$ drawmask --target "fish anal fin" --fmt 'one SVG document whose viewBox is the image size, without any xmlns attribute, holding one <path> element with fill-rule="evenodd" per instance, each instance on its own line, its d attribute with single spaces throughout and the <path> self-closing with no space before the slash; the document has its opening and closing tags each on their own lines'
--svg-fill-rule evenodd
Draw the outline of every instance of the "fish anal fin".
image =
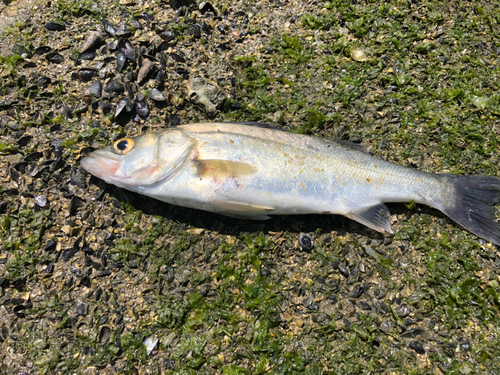
<svg viewBox="0 0 500 375">
<path fill-rule="evenodd" d="M 201 178 L 215 178 L 219 179 L 226 178 L 238 178 L 254 174 L 257 172 L 257 168 L 250 164 L 236 161 L 213 159 L 207 159 L 201 160 L 197 159 L 193 161 L 197 169 L 197 176 Z"/>
<path fill-rule="evenodd" d="M 392 234 L 393 232 L 390 225 L 390 212 L 386 205 L 379 203 L 349 215 L 350 218 L 374 230 L 382 233 L 385 232 Z"/>
<path fill-rule="evenodd" d="M 254 220 L 258 221 L 263 220 L 268 220 L 272 217 L 271 216 L 262 214 L 242 215 L 239 215 L 235 213 L 230 213 L 224 212 L 226 213 L 220 213 L 226 216 L 238 219 L 245 220 Z"/>
<path fill-rule="evenodd" d="M 230 212 L 226 215 L 233 214 L 239 217 L 246 217 L 245 212 L 250 214 L 247 216 L 252 216 L 256 213 L 263 213 L 272 212 L 276 208 L 267 206 L 251 204 L 251 203 L 232 200 L 212 200 L 212 203 L 223 210 L 225 212 Z M 241 215 L 238 214 L 241 213 Z"/>
</svg>

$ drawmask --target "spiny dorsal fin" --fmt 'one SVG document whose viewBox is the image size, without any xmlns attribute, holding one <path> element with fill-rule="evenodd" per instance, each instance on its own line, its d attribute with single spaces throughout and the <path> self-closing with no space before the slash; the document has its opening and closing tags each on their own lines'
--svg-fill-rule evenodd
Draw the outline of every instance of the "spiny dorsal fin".
<svg viewBox="0 0 500 375">
<path fill-rule="evenodd" d="M 373 154 L 363 148 L 363 147 L 356 143 L 344 140 L 339 139 L 323 138 L 317 138 L 320 139 L 327 145 L 332 145 L 336 147 L 341 147 L 354 150 L 360 152 L 362 152 L 369 155 L 373 155 Z"/>
</svg>

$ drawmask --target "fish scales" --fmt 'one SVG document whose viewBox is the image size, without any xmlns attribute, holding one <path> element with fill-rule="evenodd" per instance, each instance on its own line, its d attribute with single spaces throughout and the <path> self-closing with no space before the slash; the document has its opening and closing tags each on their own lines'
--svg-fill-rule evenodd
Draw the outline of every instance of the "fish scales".
<svg viewBox="0 0 500 375">
<path fill-rule="evenodd" d="M 435 190 L 439 184 L 431 175 L 377 159 L 365 152 L 349 148 L 343 144 L 272 129 L 249 127 L 234 129 L 206 124 L 201 125 L 187 126 L 187 133 L 199 141 L 200 156 L 207 159 L 220 158 L 222 152 L 225 159 L 247 162 L 258 167 L 259 173 L 253 176 L 247 183 L 255 192 L 271 190 L 279 196 L 274 196 L 275 206 L 283 207 L 287 210 L 295 208 L 291 204 L 301 206 L 294 212 L 301 213 L 327 212 L 342 214 L 348 214 L 353 210 L 378 203 L 382 200 L 395 202 L 412 200 L 425 201 L 425 192 Z M 245 194 L 245 191 L 230 190 L 224 193 L 230 195 Z M 407 180 L 406 189 L 402 189 L 402 179 Z M 288 213 L 281 210 L 274 213 L 284 214 Z M 267 201 L 264 205 L 274 205 Z M 281 197 L 285 200 L 279 203 Z M 207 189 L 213 188 L 208 184 Z"/>
<path fill-rule="evenodd" d="M 493 205 L 500 200 L 500 178 L 484 176 L 458 176 L 428 173 L 405 167 L 374 157 L 357 146 L 344 142 L 292 133 L 269 127 L 227 123 L 184 125 L 137 137 L 118 140 L 112 146 L 96 151 L 81 161 L 86 170 L 109 183 L 173 204 L 215 212 L 234 217 L 259 220 L 274 215 L 323 213 L 344 215 L 380 232 L 391 232 L 390 214 L 384 202 L 414 202 L 435 207 L 472 232 L 496 244 L 500 244 L 500 230 L 493 216 Z"/>
</svg>

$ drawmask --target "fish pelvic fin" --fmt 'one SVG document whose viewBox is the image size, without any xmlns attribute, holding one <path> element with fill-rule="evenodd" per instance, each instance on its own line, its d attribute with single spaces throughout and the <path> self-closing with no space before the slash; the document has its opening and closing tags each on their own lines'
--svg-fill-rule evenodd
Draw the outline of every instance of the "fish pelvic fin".
<svg viewBox="0 0 500 375">
<path fill-rule="evenodd" d="M 382 233 L 387 232 L 391 234 L 393 233 L 390 224 L 390 212 L 386 205 L 380 203 L 354 213 L 350 213 L 348 217 L 374 230 Z"/>
<path fill-rule="evenodd" d="M 217 199 L 210 202 L 219 209 L 213 211 L 220 214 L 231 217 L 246 220 L 266 220 L 270 219 L 270 216 L 266 214 L 275 210 L 275 208 L 267 206 L 257 205 L 247 202 L 238 201 L 232 200 Z"/>
<path fill-rule="evenodd" d="M 443 175 L 444 182 L 450 184 L 454 193 L 451 199 L 446 199 L 445 202 L 437 202 L 432 206 L 440 210 L 455 222 L 476 235 L 500 247 L 500 228 L 499 224 L 495 219 L 494 205 L 500 203 L 500 178 L 488 176 L 465 176 Z"/>
</svg>

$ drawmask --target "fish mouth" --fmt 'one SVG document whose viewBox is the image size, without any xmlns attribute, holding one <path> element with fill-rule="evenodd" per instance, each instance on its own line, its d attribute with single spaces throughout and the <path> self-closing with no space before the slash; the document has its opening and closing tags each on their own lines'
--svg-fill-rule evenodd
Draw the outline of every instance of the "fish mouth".
<svg viewBox="0 0 500 375">
<path fill-rule="evenodd" d="M 116 184 L 116 182 L 113 178 L 120 167 L 122 163 L 122 161 L 111 157 L 107 155 L 105 156 L 96 155 L 94 153 L 86 157 L 85 157 L 80 161 L 81 165 L 86 171 L 108 183 Z"/>
</svg>

